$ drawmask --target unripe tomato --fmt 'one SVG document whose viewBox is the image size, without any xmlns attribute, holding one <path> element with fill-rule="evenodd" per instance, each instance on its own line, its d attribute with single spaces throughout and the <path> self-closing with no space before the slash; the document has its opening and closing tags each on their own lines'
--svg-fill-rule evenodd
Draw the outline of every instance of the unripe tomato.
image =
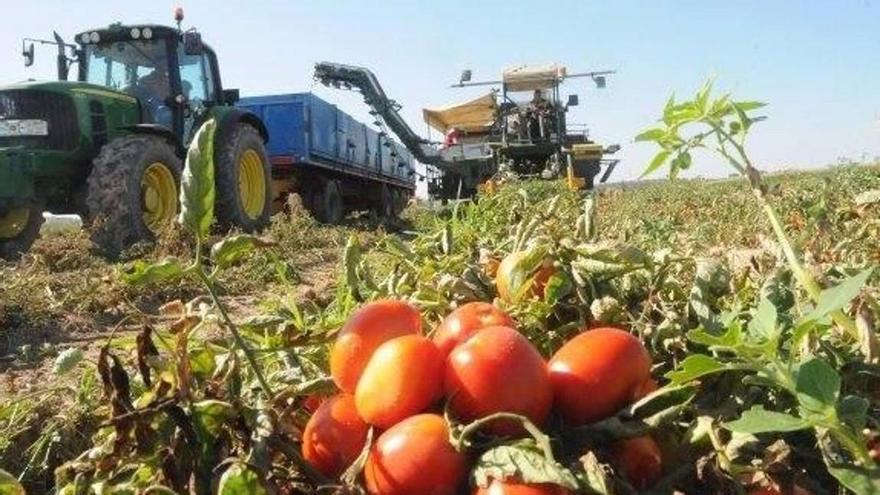
<svg viewBox="0 0 880 495">
<path fill-rule="evenodd" d="M 354 393 L 360 375 L 376 348 L 386 341 L 398 336 L 421 333 L 421 318 L 417 309 L 404 301 L 388 300 L 381 300 L 367 304 L 355 312 L 340 330 L 330 355 L 330 371 L 335 382 L 342 391 Z"/>
<path fill-rule="evenodd" d="M 498 267 L 496 275 L 496 287 L 499 297 L 508 302 L 516 302 L 523 298 L 536 297 L 541 299 L 544 295 L 544 289 L 549 279 L 556 271 L 551 260 L 547 259 L 540 261 L 536 267 L 533 261 L 529 259 L 531 253 L 527 251 L 518 251 L 510 254 L 504 258 Z"/>
<path fill-rule="evenodd" d="M 340 475 L 358 456 L 364 447 L 369 427 L 357 414 L 354 398 L 348 394 L 341 394 L 325 400 L 317 409 L 307 423 L 303 433 L 302 456 L 317 470 L 329 477 L 334 478 Z"/>
<path fill-rule="evenodd" d="M 487 488 L 476 488 L 472 495 L 571 495 L 572 492 L 561 486 L 554 484 L 527 484 L 508 479 L 504 481 L 499 481 L 493 479 Z"/>
<path fill-rule="evenodd" d="M 358 414 L 368 423 L 385 429 L 414 414 L 421 412 L 442 397 L 444 360 L 434 343 L 421 335 L 406 335 L 389 340 L 381 345 L 372 355 L 356 387 L 355 398 Z"/>
<path fill-rule="evenodd" d="M 650 436 L 643 436 L 634 438 L 619 440 L 612 445 L 612 460 L 613 464 L 635 488 L 644 489 L 651 487 L 660 477 L 662 473 L 662 455 L 658 446 Z"/>
<path fill-rule="evenodd" d="M 605 327 L 586 331 L 573 338 L 559 349 L 548 364 L 550 378 L 557 407 L 566 421 L 573 424 L 592 423 L 611 416 L 631 402 L 642 385 L 650 376 L 650 357 L 646 349 L 637 338 L 623 330 Z"/>
<path fill-rule="evenodd" d="M 407 418 L 381 434 L 370 451 L 364 470 L 367 492 L 374 495 L 454 495 L 467 476 L 468 468 L 466 456 L 456 451 L 450 443 L 447 423 L 441 416 L 434 414 L 422 414 Z"/>
<path fill-rule="evenodd" d="M 511 328 L 496 326 L 480 330 L 469 339 L 454 349 L 447 360 L 444 388 L 452 412 L 463 421 L 470 421 L 498 412 L 509 412 L 523 415 L 539 426 L 545 421 L 552 405 L 552 395 L 546 365 L 541 355 L 526 338 Z M 488 426 L 488 431 L 501 435 L 515 435 L 522 432 L 521 426 L 515 422 L 501 421 Z"/>
<path fill-rule="evenodd" d="M 465 341 L 480 329 L 491 326 L 504 326 L 513 328 L 516 324 L 508 314 L 491 304 L 484 302 L 471 302 L 460 307 L 445 317 L 434 333 L 433 340 L 444 356 L 449 355 L 453 348 Z"/>
</svg>

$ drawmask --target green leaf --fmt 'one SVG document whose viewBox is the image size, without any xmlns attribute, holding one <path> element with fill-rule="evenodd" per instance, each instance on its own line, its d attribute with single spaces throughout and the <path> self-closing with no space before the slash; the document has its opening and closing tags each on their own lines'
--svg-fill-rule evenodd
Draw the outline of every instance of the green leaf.
<svg viewBox="0 0 880 495">
<path fill-rule="evenodd" d="M 204 239 L 208 234 L 214 219 L 215 187 L 214 154 L 214 137 L 216 126 L 214 119 L 210 119 L 203 124 L 196 134 L 189 148 L 181 181 L 181 187 L 180 200 L 181 210 L 178 221 L 188 230 L 199 239 Z"/>
<path fill-rule="evenodd" d="M 53 373 L 57 376 L 63 375 L 75 368 L 84 357 L 84 354 L 82 350 L 78 348 L 68 348 L 60 353 L 55 360 L 53 368 Z"/>
<path fill-rule="evenodd" d="M 693 354 L 683 360 L 676 369 L 666 374 L 666 377 L 676 384 L 683 384 L 689 382 L 706 375 L 723 371 L 729 369 L 728 367 L 711 357 L 703 354 Z"/>
<path fill-rule="evenodd" d="M 548 280 L 545 286 L 544 293 L 544 301 L 552 305 L 556 303 L 566 296 L 571 293 L 573 286 L 571 279 L 566 273 L 559 271 L 553 274 Z"/>
<path fill-rule="evenodd" d="M 824 412 L 835 407 L 840 387 L 840 378 L 837 372 L 827 363 L 823 359 L 815 358 L 800 365 L 797 372 L 796 383 L 796 390 L 799 403 L 804 408 L 813 412 Z"/>
<path fill-rule="evenodd" d="M 664 128 L 653 128 L 645 131 L 639 134 L 634 138 L 635 142 L 652 141 L 656 141 L 666 136 L 667 132 Z"/>
<path fill-rule="evenodd" d="M 754 406 L 742 414 L 740 419 L 730 422 L 724 424 L 725 428 L 737 432 L 755 434 L 769 432 L 787 432 L 800 430 L 812 427 L 812 423 L 804 419 L 782 413 L 765 410 L 760 406 Z"/>
<path fill-rule="evenodd" d="M 756 337 L 762 340 L 773 340 L 778 338 L 780 332 L 777 325 L 778 315 L 776 307 L 766 298 L 762 298 L 754 315 L 748 325 L 748 329 L 751 336 Z"/>
<path fill-rule="evenodd" d="M 856 275 L 846 279 L 837 286 L 824 290 L 820 295 L 818 303 L 816 307 L 804 320 L 820 320 L 832 312 L 843 308 L 858 295 L 861 290 L 865 285 L 874 268 L 869 268 Z"/>
<path fill-rule="evenodd" d="M 693 342 L 711 347 L 716 347 L 733 348 L 742 344 L 743 340 L 742 327 L 740 321 L 734 321 L 729 324 L 725 332 L 721 335 L 717 335 L 710 333 L 703 328 L 699 328 L 692 330 L 687 333 L 687 338 Z"/>
<path fill-rule="evenodd" d="M 870 404 L 865 398 L 851 395 L 847 395 L 841 399 L 837 406 L 837 411 L 838 417 L 856 431 L 860 431 L 864 428 L 867 417 L 868 408 Z"/>
<path fill-rule="evenodd" d="M 768 104 L 762 102 L 756 101 L 739 101 L 734 103 L 734 105 L 741 110 L 745 112 L 761 108 Z"/>
<path fill-rule="evenodd" d="M 481 455 L 472 474 L 475 484 L 482 487 L 487 487 L 491 479 L 505 479 L 513 477 L 525 483 L 553 483 L 575 491 L 578 487 L 578 482 L 574 475 L 562 465 L 547 459 L 531 442 L 524 441 L 514 445 L 504 445 L 493 448 Z"/>
<path fill-rule="evenodd" d="M 643 173 L 641 174 L 640 178 L 643 178 L 649 175 L 655 171 L 663 165 L 671 154 L 671 152 L 667 150 L 662 150 L 657 153 Z"/>
<path fill-rule="evenodd" d="M 202 437 L 217 437 L 236 414 L 232 405 L 226 402 L 217 400 L 204 400 L 193 404 L 193 417 L 196 428 Z"/>
<path fill-rule="evenodd" d="M 212 246 L 211 251 L 211 258 L 215 264 L 221 267 L 228 267 L 245 255 L 259 248 L 274 246 L 273 242 L 252 235 L 244 234 L 238 234 L 223 239 Z"/>
<path fill-rule="evenodd" d="M 217 491 L 218 495 L 269 495 L 268 491 L 261 481 L 260 476 L 245 464 L 237 462 L 229 467 L 223 474 L 220 479 Z"/>
<path fill-rule="evenodd" d="M 142 260 L 138 260 L 133 263 L 126 266 L 120 272 L 120 276 L 123 281 L 129 284 L 136 285 L 144 285 L 167 281 L 177 278 L 184 273 L 184 269 L 180 262 L 175 258 L 170 257 L 156 263 L 150 264 Z"/>
<path fill-rule="evenodd" d="M 876 495 L 880 494 L 880 468 L 874 467 L 869 469 L 849 463 L 830 463 L 826 458 L 826 465 L 830 474 L 836 478 L 841 484 L 858 495 Z"/>
<path fill-rule="evenodd" d="M 0 468 L 0 495 L 27 495 L 23 487 L 14 476 Z"/>
<path fill-rule="evenodd" d="M 691 165 L 692 159 L 690 153 L 686 151 L 682 151 L 672 160 L 671 166 L 675 169 L 680 170 L 684 170 L 688 169 Z"/>
</svg>

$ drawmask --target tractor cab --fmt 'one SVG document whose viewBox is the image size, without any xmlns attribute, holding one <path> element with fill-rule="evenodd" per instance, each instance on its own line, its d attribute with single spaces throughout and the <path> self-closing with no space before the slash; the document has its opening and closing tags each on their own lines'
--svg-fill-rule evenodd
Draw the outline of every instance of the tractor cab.
<svg viewBox="0 0 880 495">
<path fill-rule="evenodd" d="M 115 24 L 105 29 L 87 31 L 76 35 L 76 41 L 80 45 L 79 68 L 79 80 L 127 94 L 140 102 L 142 122 L 161 126 L 174 132 L 181 142 L 187 142 L 192 131 L 193 123 L 210 107 L 224 102 L 215 52 L 201 42 L 200 35 L 194 31 L 182 32 L 178 29 L 166 26 L 148 25 L 129 26 Z"/>
</svg>

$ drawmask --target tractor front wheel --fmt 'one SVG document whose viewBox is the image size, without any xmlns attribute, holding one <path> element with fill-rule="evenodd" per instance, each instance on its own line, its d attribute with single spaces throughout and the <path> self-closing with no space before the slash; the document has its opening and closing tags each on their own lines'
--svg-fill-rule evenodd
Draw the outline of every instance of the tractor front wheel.
<svg viewBox="0 0 880 495">
<path fill-rule="evenodd" d="M 217 218 L 221 225 L 228 227 L 237 227 L 247 232 L 257 231 L 269 224 L 272 198 L 271 189 L 271 170 L 263 140 L 258 131 L 251 125 L 240 123 L 228 133 L 221 134 L 217 143 L 215 156 L 217 193 L 215 203 Z"/>
<path fill-rule="evenodd" d="M 124 249 L 137 242 L 154 240 L 159 233 L 173 223 L 178 213 L 178 195 L 182 164 L 172 144 L 160 137 L 148 135 L 130 135 L 115 140 L 104 146 L 93 162 L 92 169 L 87 182 L 88 188 L 86 201 L 92 241 L 109 256 L 117 256 Z"/>
<path fill-rule="evenodd" d="M 43 222 L 42 209 L 36 205 L 19 207 L 0 211 L 0 258 L 10 260 L 16 259 L 30 248 L 33 243 L 39 236 L 40 228 Z"/>
</svg>

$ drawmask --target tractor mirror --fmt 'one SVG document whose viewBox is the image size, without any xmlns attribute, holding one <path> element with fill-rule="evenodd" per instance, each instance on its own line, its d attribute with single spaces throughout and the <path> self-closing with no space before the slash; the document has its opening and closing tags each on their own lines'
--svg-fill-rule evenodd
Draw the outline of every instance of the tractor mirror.
<svg viewBox="0 0 880 495">
<path fill-rule="evenodd" d="M 240 93 L 239 89 L 223 89 L 223 99 L 225 103 L 229 105 L 233 105 L 240 100 Z"/>
<path fill-rule="evenodd" d="M 606 80 L 604 76 L 597 76 L 593 78 L 597 88 L 602 89 L 606 87 Z"/>
<path fill-rule="evenodd" d="M 183 34 L 184 53 L 187 55 L 201 55 L 204 49 L 200 33 L 193 31 L 188 31 Z"/>
<path fill-rule="evenodd" d="M 577 94 L 572 94 L 568 96 L 566 107 L 571 107 L 578 106 L 579 104 L 579 98 Z"/>
<path fill-rule="evenodd" d="M 29 67 L 33 65 L 34 61 L 34 45 L 35 44 L 31 43 L 24 49 L 22 54 L 24 58 L 24 66 Z"/>
<path fill-rule="evenodd" d="M 468 69 L 467 70 L 463 70 L 461 73 L 460 79 L 460 83 L 468 82 L 471 81 L 472 75 L 472 71 Z"/>
</svg>

